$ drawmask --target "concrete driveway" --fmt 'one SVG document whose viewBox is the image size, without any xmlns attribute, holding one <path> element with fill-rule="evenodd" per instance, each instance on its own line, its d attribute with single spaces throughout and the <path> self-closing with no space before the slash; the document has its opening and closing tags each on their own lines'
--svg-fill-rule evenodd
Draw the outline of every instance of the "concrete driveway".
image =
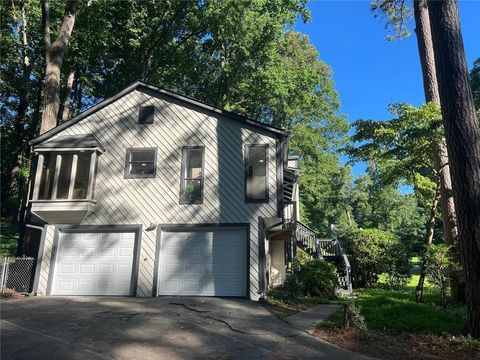
<svg viewBox="0 0 480 360">
<path fill-rule="evenodd" d="M 313 337 L 276 318 L 257 303 L 239 299 L 166 297 L 152 298 L 74 297 L 33 297 L 20 300 L 1 300 L 1 359 L 63 359 L 219 359 L 366 359 L 368 358 L 342 349 Z"/>
</svg>

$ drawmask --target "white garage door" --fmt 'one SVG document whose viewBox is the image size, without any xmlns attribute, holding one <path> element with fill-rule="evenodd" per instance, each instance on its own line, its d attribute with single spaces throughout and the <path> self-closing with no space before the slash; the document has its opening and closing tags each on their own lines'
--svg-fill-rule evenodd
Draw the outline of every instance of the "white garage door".
<svg viewBox="0 0 480 360">
<path fill-rule="evenodd" d="M 163 231 L 161 237 L 158 269 L 158 295 L 171 295 L 230 296 L 246 296 L 247 237 L 245 229 L 215 229 L 213 230 L 176 231 Z"/>
<path fill-rule="evenodd" d="M 60 233 L 53 279 L 52 295 L 130 295 L 135 241 L 135 233 L 131 232 L 125 233 Z"/>
</svg>

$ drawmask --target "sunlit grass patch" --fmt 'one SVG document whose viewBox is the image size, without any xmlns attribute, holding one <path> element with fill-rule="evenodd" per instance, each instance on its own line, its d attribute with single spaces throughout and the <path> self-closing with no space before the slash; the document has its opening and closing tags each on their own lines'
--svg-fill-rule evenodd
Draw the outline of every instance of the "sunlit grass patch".
<svg viewBox="0 0 480 360">
<path fill-rule="evenodd" d="M 452 304 L 445 308 L 438 305 L 440 303 L 438 294 L 432 285 L 426 280 L 424 288 L 423 302 L 418 304 L 415 300 L 415 289 L 420 275 L 415 274 L 411 276 L 406 285 L 398 290 L 389 290 L 384 288 L 385 282 L 385 276 L 380 276 L 378 288 L 359 290 L 356 294 L 356 302 L 361 308 L 361 313 L 365 318 L 368 329 L 385 330 L 395 332 L 422 333 L 442 335 L 446 334 L 455 335 L 461 334 L 465 331 L 466 315 L 465 306 Z M 343 318 L 343 308 L 331 316 L 320 326 L 324 328 L 331 328 L 341 326 Z"/>
<path fill-rule="evenodd" d="M 443 334 L 441 333 L 458 334 L 463 332 L 466 319 L 466 312 L 463 306 L 452 306 L 445 308 L 436 305 L 434 301 L 438 301 L 436 294 L 429 292 L 424 293 L 424 303 L 416 303 L 414 295 L 411 291 L 398 291 L 378 289 L 370 289 L 362 291 L 358 294 L 357 303 L 362 307 L 362 313 L 365 317 L 368 327 L 374 329 L 383 329 L 395 331 L 430 333 Z"/>
</svg>

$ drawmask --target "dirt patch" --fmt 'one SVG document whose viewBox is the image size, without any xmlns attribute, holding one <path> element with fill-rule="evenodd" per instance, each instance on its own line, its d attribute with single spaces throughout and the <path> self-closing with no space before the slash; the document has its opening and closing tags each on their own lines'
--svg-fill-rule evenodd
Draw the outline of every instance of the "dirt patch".
<svg viewBox="0 0 480 360">
<path fill-rule="evenodd" d="M 446 338 L 434 335 L 416 334 L 396 334 L 380 331 L 374 331 L 360 332 L 354 329 L 340 330 L 342 329 L 317 329 L 314 333 L 315 336 L 346 349 L 382 359 L 401 360 L 442 360 L 446 359 L 453 360 L 480 360 L 480 344 L 472 342 L 467 344 L 467 343 L 454 338 Z"/>
<path fill-rule="evenodd" d="M 298 312 L 299 310 L 288 306 L 272 304 L 266 301 L 263 301 L 262 304 L 266 310 L 273 314 L 278 318 L 282 319 L 286 317 L 294 314 Z"/>
<path fill-rule="evenodd" d="M 13 299 L 21 299 L 26 297 L 29 295 L 26 293 L 21 293 L 17 292 L 13 289 L 5 288 L 2 294 L 1 293 L 1 297 Z"/>
</svg>

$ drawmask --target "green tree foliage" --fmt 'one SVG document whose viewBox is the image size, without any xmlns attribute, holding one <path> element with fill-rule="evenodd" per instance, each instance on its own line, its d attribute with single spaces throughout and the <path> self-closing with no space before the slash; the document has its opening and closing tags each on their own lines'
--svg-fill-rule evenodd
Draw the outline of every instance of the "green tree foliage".
<svg viewBox="0 0 480 360">
<path fill-rule="evenodd" d="M 352 215 L 358 227 L 363 228 L 374 228 L 392 233 L 411 251 L 419 251 L 424 243 L 424 229 L 427 218 L 427 212 L 419 205 L 417 197 L 412 194 L 402 194 L 396 186 L 390 185 L 382 185 L 380 181 L 377 173 L 363 175 L 355 180 L 353 188 L 351 192 L 350 201 L 352 211 Z"/>
<path fill-rule="evenodd" d="M 424 264 L 427 277 L 430 281 L 437 289 L 439 291 L 440 299 L 442 306 L 446 306 L 446 295 L 450 281 L 450 277 L 449 273 L 451 266 L 453 260 L 451 256 L 451 249 L 443 244 L 437 245 L 433 244 L 425 249 L 424 258 L 425 263 Z"/>
<path fill-rule="evenodd" d="M 406 0 L 373 0 L 371 3 L 371 9 L 375 17 L 383 17 L 387 19 L 385 27 L 388 32 L 387 40 L 395 40 L 410 36 L 411 33 L 409 28 L 409 24 L 413 17 L 413 9 L 408 5 Z"/>
<path fill-rule="evenodd" d="M 293 31 L 293 25 L 298 17 L 308 22 L 310 16 L 305 0 L 240 1 L 232 0 L 186 1 L 182 0 L 122 1 L 97 0 L 93 1 L 80 1 L 70 43 L 63 63 L 61 83 L 64 89 L 69 74 L 74 72 L 73 90 L 66 102 L 70 107 L 70 116 L 74 116 L 88 107 L 114 94 L 135 80 L 142 79 L 152 83 L 236 112 L 266 123 L 284 127 L 292 133 L 290 151 L 301 156 L 304 175 L 301 190 L 303 219 L 309 224 L 327 233 L 331 222 L 338 222 L 347 215 L 341 206 L 349 179 L 349 170 L 340 166 L 336 152 L 344 142 L 348 127 L 344 117 L 338 116 L 339 102 L 334 86 L 331 69 L 319 59 L 318 51 L 310 44 L 308 37 Z M 1 99 L 2 155 L 2 191 L 8 182 L 13 160 L 9 155 L 15 142 L 21 141 L 26 156 L 29 152 L 27 143 L 38 131 L 44 74 L 42 21 L 40 4 L 31 0 L 2 2 L 1 45 L 2 53 L 0 93 L 7 95 Z M 61 20 L 65 4 L 59 0 L 50 0 L 50 18 L 53 39 Z M 14 128 L 18 122 L 18 108 L 23 96 L 27 98 L 28 107 L 20 138 Z M 26 22 L 26 50 L 29 60 L 28 74 L 24 77 L 22 37 L 23 17 Z M 66 93 L 62 91 L 62 105 Z"/>
<path fill-rule="evenodd" d="M 442 135 L 441 118 L 440 111 L 434 103 L 428 103 L 417 108 L 408 104 L 400 104 L 390 105 L 389 110 L 395 118 L 388 121 L 359 120 L 354 123 L 356 132 L 352 137 L 352 141 L 358 143 L 359 147 L 349 146 L 348 151 L 353 160 L 361 161 L 376 160 L 380 166 L 382 181 L 387 184 L 397 184 L 401 182 L 413 186 L 426 187 L 417 183 L 420 177 L 428 178 L 434 182 L 436 180 L 433 168 L 433 158 L 437 150 L 436 144 Z"/>
<path fill-rule="evenodd" d="M 352 143 L 346 148 L 353 161 L 372 161 L 375 165 L 375 173 L 372 179 L 366 178 L 357 182 L 358 195 L 354 193 L 354 216 L 361 226 L 368 227 L 372 226 L 394 232 L 414 250 L 418 251 L 421 240 L 420 229 L 425 227 L 435 193 L 437 177 L 433 164 L 438 142 L 442 135 L 440 112 L 436 104 L 428 103 L 417 108 L 407 104 L 393 104 L 389 109 L 394 117 L 389 121 L 359 120 L 354 123 L 355 133 L 352 137 Z M 398 185 L 408 185 L 413 187 L 415 198 L 401 195 L 397 189 Z M 442 233 L 441 222 L 437 219 L 434 233 L 436 238 L 441 238 Z M 380 219 L 379 223 L 374 219 Z"/>
<path fill-rule="evenodd" d="M 474 63 L 474 65 L 470 72 L 470 80 L 475 106 L 477 110 L 477 115 L 480 119 L 479 113 L 480 115 L 480 58 L 478 58 Z"/>
<path fill-rule="evenodd" d="M 386 273 L 391 284 L 398 285 L 405 281 L 409 271 L 409 258 L 403 245 L 395 236 L 388 232 L 376 229 L 352 229 L 342 234 L 341 237 L 346 248 L 352 268 L 352 279 L 355 287 L 371 287 L 376 283 L 380 274 Z"/>
</svg>

